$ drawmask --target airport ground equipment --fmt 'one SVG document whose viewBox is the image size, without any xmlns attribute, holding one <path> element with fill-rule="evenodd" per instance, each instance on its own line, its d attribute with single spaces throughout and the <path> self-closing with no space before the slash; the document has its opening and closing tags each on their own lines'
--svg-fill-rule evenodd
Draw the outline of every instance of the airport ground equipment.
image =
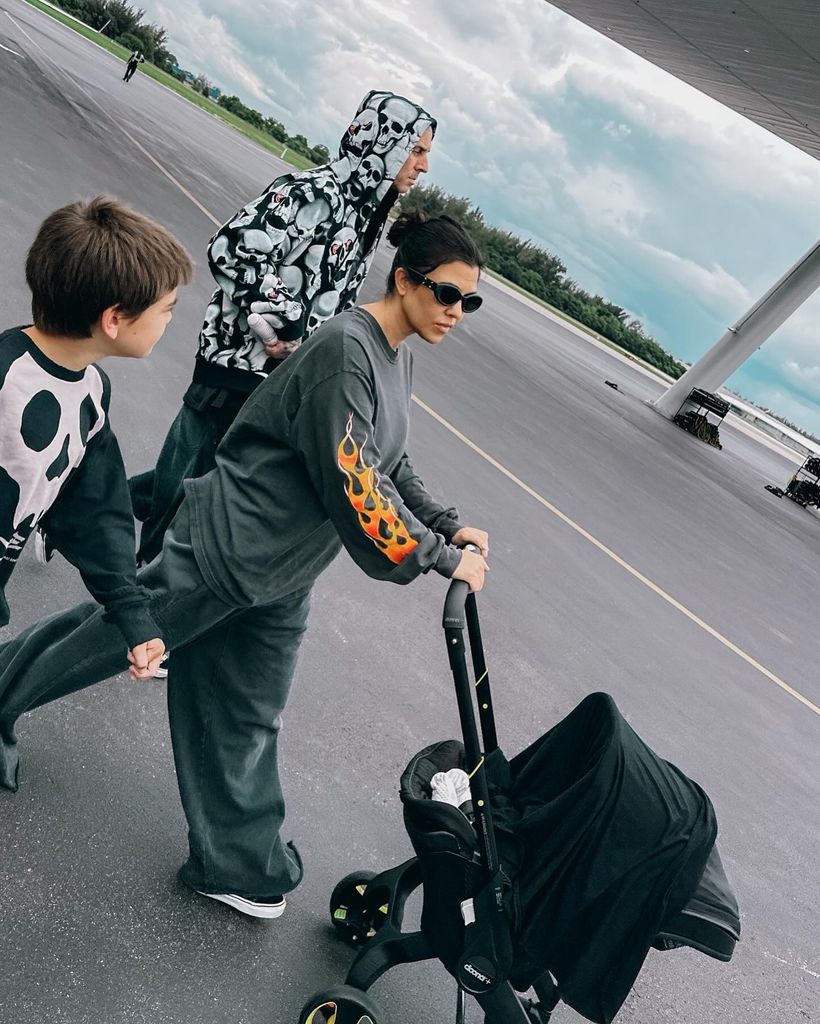
<svg viewBox="0 0 820 1024">
<path fill-rule="evenodd" d="M 798 504 L 805 508 L 820 508 L 820 457 L 812 455 L 808 457 L 787 483 L 785 489 L 780 488 L 773 485 L 765 485 L 767 490 L 779 497 L 787 497 Z"/>
<path fill-rule="evenodd" d="M 683 429 L 716 448 L 721 449 L 719 433 L 719 425 L 725 417 L 730 407 L 728 403 L 713 393 L 693 388 L 673 418 L 674 422 Z"/>
</svg>

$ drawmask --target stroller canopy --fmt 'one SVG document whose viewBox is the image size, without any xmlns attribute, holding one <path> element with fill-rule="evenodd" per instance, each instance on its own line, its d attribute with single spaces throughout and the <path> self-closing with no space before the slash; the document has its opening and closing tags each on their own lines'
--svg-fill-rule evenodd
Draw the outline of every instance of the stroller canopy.
<svg viewBox="0 0 820 1024">
<path fill-rule="evenodd" d="M 657 756 L 630 727 L 609 695 L 598 693 L 586 697 L 567 717 L 508 763 L 499 749 L 489 754 L 486 763 L 494 827 L 504 874 L 509 880 L 508 906 L 515 951 L 510 981 L 523 991 L 548 970 L 556 977 L 562 999 L 592 1021 L 609 1024 L 628 993 L 651 947 L 670 922 L 680 925 L 682 913 L 708 910 L 715 922 L 736 938 L 739 933 L 737 906 L 715 851 L 705 874 L 717 831 L 713 806 L 701 788 L 675 767 Z M 423 836 L 448 829 L 456 838 L 466 861 L 474 858 L 469 821 L 455 808 L 442 805 L 431 814 L 430 781 L 435 772 L 465 766 L 462 745 L 448 740 L 419 752 L 402 775 L 401 790 L 407 826 L 421 860 L 425 857 Z M 435 927 L 428 910 L 428 927 Z"/>
</svg>

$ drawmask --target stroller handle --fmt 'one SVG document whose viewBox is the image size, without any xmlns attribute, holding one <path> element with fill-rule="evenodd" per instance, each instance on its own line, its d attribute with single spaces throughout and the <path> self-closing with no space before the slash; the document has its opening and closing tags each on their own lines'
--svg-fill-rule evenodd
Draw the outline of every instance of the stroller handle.
<svg viewBox="0 0 820 1024">
<path fill-rule="evenodd" d="M 471 792 L 475 814 L 475 826 L 483 853 L 484 864 L 491 874 L 496 872 L 499 863 L 490 807 L 487 780 L 484 770 L 485 757 L 498 748 L 489 677 L 484 656 L 476 598 L 466 581 L 452 580 L 446 596 L 443 617 L 443 626 L 456 694 Z M 466 658 L 468 647 L 470 652 L 475 683 L 471 683 Z M 478 714 L 481 730 L 481 741 L 478 732 L 474 703 L 474 697 L 478 707 Z M 474 551 L 479 550 L 471 545 L 465 545 Z"/>
<path fill-rule="evenodd" d="M 446 595 L 444 607 L 442 624 L 444 629 L 453 628 L 462 630 L 466 628 L 466 613 L 465 609 L 467 597 L 470 592 L 469 584 L 462 580 L 455 579 L 451 582 Z M 473 544 L 466 544 L 463 549 L 477 553 L 479 549 Z"/>
<path fill-rule="evenodd" d="M 443 628 L 466 629 L 466 600 L 469 593 L 469 585 L 466 581 L 458 580 L 453 580 L 449 586 L 445 601 L 442 622 Z"/>
</svg>

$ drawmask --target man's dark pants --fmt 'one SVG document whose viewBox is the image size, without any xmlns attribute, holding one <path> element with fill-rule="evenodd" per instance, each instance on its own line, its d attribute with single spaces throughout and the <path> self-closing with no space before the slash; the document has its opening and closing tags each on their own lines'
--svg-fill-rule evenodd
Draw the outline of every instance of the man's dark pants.
<svg viewBox="0 0 820 1024">
<path fill-rule="evenodd" d="M 184 480 L 203 476 L 215 467 L 215 450 L 241 407 L 239 395 L 231 404 L 221 409 L 197 409 L 184 404 L 171 426 L 162 447 L 155 469 L 130 478 L 129 485 L 135 517 L 142 523 L 137 559 L 138 564 L 147 565 L 158 555 L 162 548 L 163 538 L 184 497 Z"/>
<path fill-rule="evenodd" d="M 238 608 L 221 601 L 203 580 L 191 548 L 188 509 L 185 504 L 167 534 L 162 555 L 138 575 L 152 594 L 151 610 L 173 655 L 169 662 L 168 699 L 174 754 L 182 802 L 189 825 L 190 856 L 180 875 L 193 889 L 264 899 L 290 891 L 300 883 L 303 868 L 297 851 L 279 837 L 285 808 L 276 764 L 278 735 L 308 614 L 312 580 L 301 580 L 271 604 Z M 120 673 L 127 667 L 124 640 L 116 627 L 103 621 L 101 608 L 92 601 L 41 621 L 0 647 L 0 785 L 16 790 L 19 766 L 14 723 L 22 713 Z"/>
</svg>

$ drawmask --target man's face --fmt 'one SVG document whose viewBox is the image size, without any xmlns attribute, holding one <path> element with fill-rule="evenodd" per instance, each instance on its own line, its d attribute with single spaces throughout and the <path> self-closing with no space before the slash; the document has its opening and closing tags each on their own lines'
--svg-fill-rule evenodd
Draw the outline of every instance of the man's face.
<svg viewBox="0 0 820 1024">
<path fill-rule="evenodd" d="M 401 195 L 410 191 L 420 174 L 425 173 L 429 170 L 429 163 L 428 158 L 433 140 L 433 129 L 429 129 L 421 135 L 410 154 L 394 179 L 394 186 Z"/>
</svg>

